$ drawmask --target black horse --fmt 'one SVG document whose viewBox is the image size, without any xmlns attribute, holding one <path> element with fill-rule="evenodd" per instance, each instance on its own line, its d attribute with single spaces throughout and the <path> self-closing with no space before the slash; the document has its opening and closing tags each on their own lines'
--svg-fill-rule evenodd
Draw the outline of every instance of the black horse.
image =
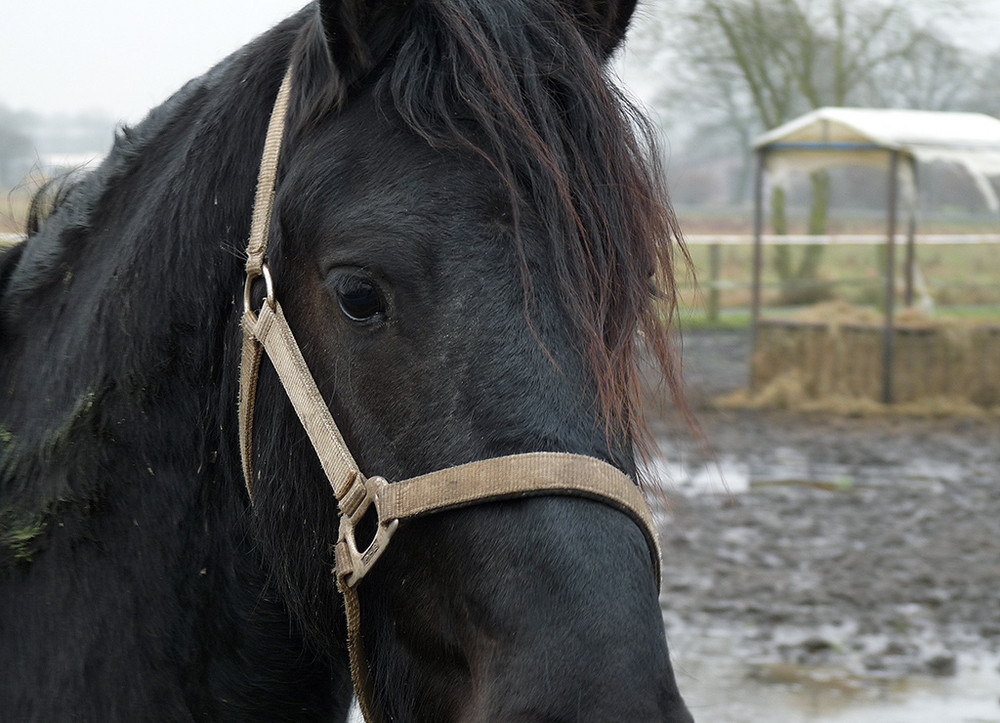
<svg viewBox="0 0 1000 723">
<path fill-rule="evenodd" d="M 601 68 L 622 37 L 635 3 L 591 0 L 325 0 L 311 5 L 184 87 L 133 129 L 123 129 L 104 164 L 62 191 L 50 209 L 32 215 L 28 240 L 0 255 L 0 717 L 6 720 L 345 720 L 351 696 L 343 606 L 332 573 L 338 508 L 305 435 L 269 364 L 262 366 L 255 428 L 253 505 L 244 486 L 236 428 L 243 260 L 258 165 L 272 102 L 288 65 L 294 64 L 294 83 L 277 186 L 269 254 L 276 290 L 314 376 L 359 465 L 395 479 L 502 454 L 550 450 L 597 456 L 636 477 L 635 447 L 643 439 L 637 363 L 640 344 L 657 356 L 675 393 L 678 386 L 666 329 L 673 309 L 673 221 L 640 118 L 606 81 Z M 443 512 L 402 524 L 386 554 L 359 587 L 375 705 L 387 721 L 688 721 L 669 661 L 651 558 L 639 526 L 612 507 L 585 498 L 542 496 Z"/>
</svg>

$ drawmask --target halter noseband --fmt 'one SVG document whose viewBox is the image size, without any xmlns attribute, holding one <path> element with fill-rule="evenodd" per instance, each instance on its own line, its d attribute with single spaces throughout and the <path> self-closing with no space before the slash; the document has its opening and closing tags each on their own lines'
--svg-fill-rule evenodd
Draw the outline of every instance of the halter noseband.
<svg viewBox="0 0 1000 723">
<path fill-rule="evenodd" d="M 619 470 L 602 461 L 582 455 L 543 452 L 504 456 L 470 463 L 391 483 L 379 476 L 366 477 L 358 468 L 316 385 L 275 296 L 273 281 L 265 260 L 279 156 L 294 69 L 289 67 L 281 84 L 270 120 L 259 174 L 247 255 L 239 402 L 239 420 L 242 466 L 248 494 L 253 502 L 252 429 L 258 375 L 262 352 L 266 352 L 317 454 L 339 505 L 340 519 L 338 541 L 335 550 L 337 585 L 345 599 L 352 678 L 362 712 L 367 721 L 379 720 L 372 705 L 371 682 L 362 647 L 359 604 L 356 586 L 384 551 L 400 521 L 446 509 L 487 501 L 542 495 L 573 495 L 594 499 L 630 515 L 646 536 L 658 585 L 660 581 L 660 551 L 651 511 L 634 482 Z M 367 548 L 359 551 L 355 538 L 355 527 L 373 505 L 378 518 L 377 532 Z M 252 310 L 251 286 L 261 276 L 265 282 L 267 296 L 259 311 Z"/>
</svg>

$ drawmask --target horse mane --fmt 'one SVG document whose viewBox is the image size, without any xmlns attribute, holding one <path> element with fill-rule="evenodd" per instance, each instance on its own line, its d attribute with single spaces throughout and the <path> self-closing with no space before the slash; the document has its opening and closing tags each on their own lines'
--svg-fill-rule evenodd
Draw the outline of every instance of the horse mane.
<svg viewBox="0 0 1000 723">
<path fill-rule="evenodd" d="M 647 120 L 605 77 L 598 51 L 580 33 L 578 23 L 558 1 L 538 0 L 499 4 L 483 0 L 424 0 L 412 6 L 395 42 L 370 59 L 375 71 L 375 96 L 393 105 L 410 128 L 434 147 L 466 150 L 483 158 L 497 171 L 509 194 L 516 249 L 525 290 L 525 313 L 530 324 L 534 287 L 552 283 L 585 347 L 599 390 L 601 412 L 609 438 L 628 434 L 641 445 L 648 439 L 641 407 L 639 355 L 646 348 L 657 361 L 669 392 L 687 418 L 672 331 L 677 301 L 673 280 L 677 252 L 688 258 L 664 188 L 654 132 Z M 127 174 L 150 145 L 206 96 L 215 79 L 235 59 L 247 63 L 245 49 L 186 86 L 135 129 L 122 128 L 105 163 L 79 181 L 58 188 L 45 212 L 38 195 L 28 235 L 36 235 L 47 212 L 62 217 L 51 239 L 51 256 L 58 257 L 76 233 L 87 231 L 92 213 L 116 178 Z M 295 117 L 301 127 L 337 110 L 349 99 L 350 89 L 333 68 L 317 11 L 308 8 L 257 41 L 256 51 L 281 54 L 277 47 L 292 35 L 298 36 L 292 52 L 301 89 Z M 540 278 L 529 263 L 523 222 L 529 213 L 541 231 L 555 278 Z M 269 72 L 273 60 L 252 62 L 258 72 Z"/>
<path fill-rule="evenodd" d="M 533 287 L 552 282 L 585 346 L 598 386 L 607 435 L 630 434 L 643 452 L 648 436 L 643 420 L 638 357 L 643 346 L 656 358 L 670 393 L 688 420 L 692 419 L 683 397 L 671 332 L 677 301 L 673 280 L 676 252 L 688 258 L 663 183 L 655 135 L 649 122 L 605 77 L 598 52 L 580 33 L 579 24 L 558 1 L 540 0 L 498 4 L 485 0 L 427 0 L 413 5 L 396 46 L 371 62 L 386 66 L 376 83 L 376 95 L 392 103 L 410 128 L 434 147 L 466 149 L 486 160 L 500 175 L 511 200 L 516 249 L 525 290 L 525 312 L 530 324 Z M 536 278 L 529 266 L 522 221 L 529 212 L 540 222 L 555 279 Z M 330 84 L 322 98 L 328 112 L 345 102 L 345 87 Z M 316 55 L 300 46 L 301 66 L 314 68 Z"/>
</svg>

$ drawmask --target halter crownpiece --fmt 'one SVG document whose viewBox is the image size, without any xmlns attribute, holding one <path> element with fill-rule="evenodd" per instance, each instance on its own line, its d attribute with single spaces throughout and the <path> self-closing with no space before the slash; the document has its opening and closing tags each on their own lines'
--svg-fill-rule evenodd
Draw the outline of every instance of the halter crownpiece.
<svg viewBox="0 0 1000 723">
<path fill-rule="evenodd" d="M 259 174 L 247 253 L 239 400 L 240 449 L 244 478 L 251 503 L 253 498 L 252 431 L 257 383 L 262 353 L 267 354 L 315 450 L 338 503 L 340 526 L 335 552 L 337 585 L 345 600 L 352 679 L 362 712 L 367 721 L 381 720 L 372 704 L 371 683 L 361 643 L 360 608 L 356 587 L 385 550 L 400 521 L 435 512 L 476 503 L 541 495 L 574 495 L 599 501 L 630 515 L 644 533 L 649 547 L 658 587 L 660 580 L 660 550 L 651 511 L 635 483 L 620 470 L 596 458 L 566 453 L 538 452 L 485 459 L 396 482 L 362 474 L 318 389 L 277 300 L 266 257 L 277 170 L 293 75 L 290 65 L 282 81 L 270 119 Z M 373 506 L 378 519 L 377 532 L 367 548 L 359 551 L 355 537 L 356 526 Z M 253 282 L 263 276 L 267 296 L 259 311 L 254 312 L 251 297 Z"/>
</svg>

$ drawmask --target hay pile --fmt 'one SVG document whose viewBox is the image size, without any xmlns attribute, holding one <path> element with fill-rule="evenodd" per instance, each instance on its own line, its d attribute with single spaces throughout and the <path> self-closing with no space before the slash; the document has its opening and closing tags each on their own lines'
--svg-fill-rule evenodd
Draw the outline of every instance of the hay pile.
<svg viewBox="0 0 1000 723">
<path fill-rule="evenodd" d="M 882 404 L 882 360 L 883 318 L 876 310 L 856 308 L 840 302 L 816 305 L 787 318 L 763 320 L 758 328 L 753 358 L 753 393 L 741 392 L 716 400 L 718 406 L 771 407 L 868 415 L 887 411 Z M 896 316 L 892 411 L 925 414 L 1000 414 L 1000 325 L 976 323 L 969 320 L 931 318 L 912 308 Z"/>
</svg>

